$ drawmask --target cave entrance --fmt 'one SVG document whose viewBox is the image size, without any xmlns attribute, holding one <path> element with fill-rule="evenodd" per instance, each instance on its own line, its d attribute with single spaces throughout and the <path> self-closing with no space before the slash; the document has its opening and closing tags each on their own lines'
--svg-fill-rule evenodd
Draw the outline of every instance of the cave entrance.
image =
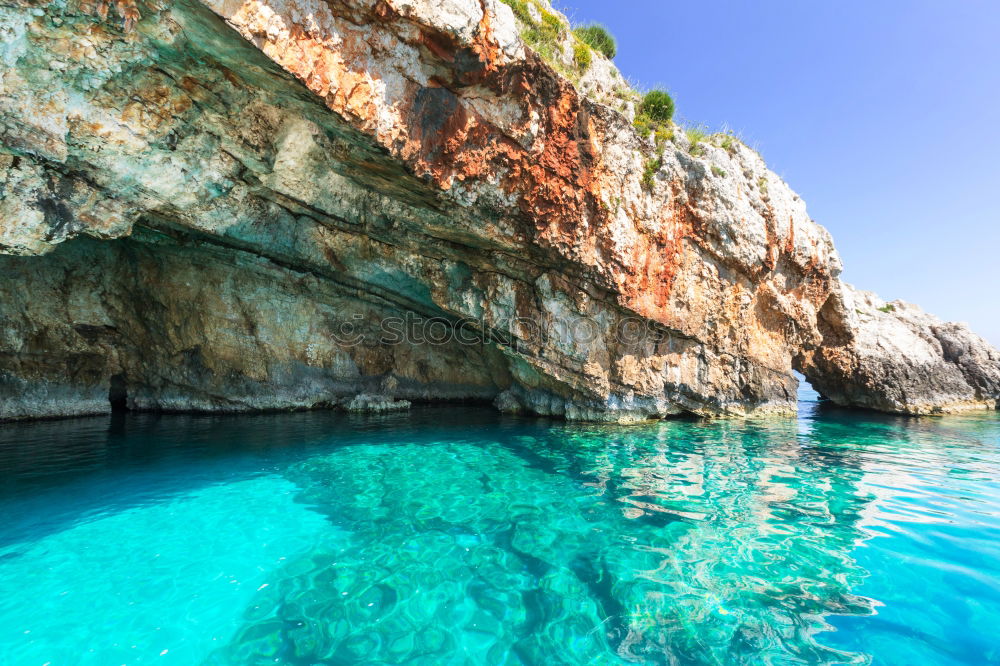
<svg viewBox="0 0 1000 666">
<path fill-rule="evenodd" d="M 793 373 L 798 381 L 797 402 L 808 402 L 812 403 L 819 402 L 821 399 L 819 392 L 815 390 L 805 375 L 796 370 Z"/>
<path fill-rule="evenodd" d="M 123 412 L 128 410 L 127 401 L 127 388 L 124 374 L 119 373 L 110 377 L 109 400 L 112 412 Z"/>
</svg>

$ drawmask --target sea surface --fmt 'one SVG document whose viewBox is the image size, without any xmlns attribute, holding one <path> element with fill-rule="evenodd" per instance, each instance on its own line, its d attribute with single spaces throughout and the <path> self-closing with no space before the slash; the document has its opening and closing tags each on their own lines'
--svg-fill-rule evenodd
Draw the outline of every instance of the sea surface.
<svg viewBox="0 0 1000 666">
<path fill-rule="evenodd" d="M 407 414 L 363 417 L 332 413 L 212 417 L 128 415 L 0 426 L 0 665 L 255 664 L 887 664 L 912 666 L 1000 664 L 1000 417 L 996 413 L 938 418 L 907 418 L 831 409 L 805 391 L 798 419 L 711 421 L 681 420 L 631 427 L 578 425 L 497 415 L 487 408 L 420 407 Z"/>
</svg>

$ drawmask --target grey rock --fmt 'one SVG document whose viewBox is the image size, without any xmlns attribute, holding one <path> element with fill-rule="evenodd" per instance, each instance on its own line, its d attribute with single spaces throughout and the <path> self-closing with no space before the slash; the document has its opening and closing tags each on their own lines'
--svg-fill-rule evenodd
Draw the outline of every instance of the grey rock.
<svg viewBox="0 0 1000 666">
<path fill-rule="evenodd" d="M 350 412 L 377 413 L 395 411 L 403 411 L 409 409 L 411 405 L 410 401 L 402 400 L 394 400 L 391 396 L 371 394 L 358 394 L 344 404 L 344 408 Z"/>
<path fill-rule="evenodd" d="M 944 322 L 914 305 L 900 301 L 886 302 L 871 292 L 860 291 L 843 283 L 840 290 L 820 314 L 824 340 L 820 347 L 803 355 L 800 367 L 820 393 L 840 405 L 862 407 L 897 413 L 932 414 L 996 408 L 1000 397 L 1000 352 L 962 324 Z"/>
</svg>

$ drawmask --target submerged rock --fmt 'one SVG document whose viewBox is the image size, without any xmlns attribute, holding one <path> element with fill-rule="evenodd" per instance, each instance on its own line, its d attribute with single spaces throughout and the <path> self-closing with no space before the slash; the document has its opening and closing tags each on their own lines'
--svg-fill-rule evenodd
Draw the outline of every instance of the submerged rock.
<svg viewBox="0 0 1000 666">
<path fill-rule="evenodd" d="M 395 411 L 403 411 L 409 409 L 411 405 L 410 401 L 402 400 L 393 400 L 390 396 L 369 394 L 360 394 L 345 403 L 344 407 L 347 411 L 354 412 L 366 412 L 373 413 Z"/>
<path fill-rule="evenodd" d="M 633 102 L 612 64 L 598 57 L 576 86 L 521 41 L 513 13 L 498 1 L 249 0 L 242 3 L 181 0 L 143 17 L 130 35 L 62 0 L 41 4 L 19 1 L 0 10 L 0 254 L 0 404 L 0 419 L 110 411 L 112 402 L 136 409 L 231 411 L 331 405 L 360 393 L 380 393 L 383 377 L 395 377 L 398 400 L 495 400 L 506 410 L 593 420 L 630 421 L 676 414 L 731 415 L 792 412 L 799 368 L 828 396 L 844 404 L 918 412 L 997 406 L 997 352 L 964 329 L 907 313 L 854 317 L 830 235 L 808 217 L 804 202 L 745 145 L 710 137 L 693 146 L 683 132 L 658 146 L 631 126 Z M 885 327 L 901 327 L 928 346 L 925 354 L 876 343 Z"/>
</svg>

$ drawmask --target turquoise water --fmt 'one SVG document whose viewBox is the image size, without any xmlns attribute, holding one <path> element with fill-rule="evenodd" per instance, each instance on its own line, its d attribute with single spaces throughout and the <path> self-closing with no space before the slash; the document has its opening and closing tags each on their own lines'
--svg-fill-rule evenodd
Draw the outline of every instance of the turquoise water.
<svg viewBox="0 0 1000 666">
<path fill-rule="evenodd" d="M 407 415 L 368 417 L 325 413 L 244 417 L 123 416 L 0 427 L 0 665 L 222 664 L 975 664 L 1000 663 L 1000 418 L 996 414 L 920 419 L 842 412 L 806 402 L 799 419 L 755 421 L 673 421 L 639 427 L 600 427 L 501 417 L 484 408 L 420 408 Z"/>
</svg>

